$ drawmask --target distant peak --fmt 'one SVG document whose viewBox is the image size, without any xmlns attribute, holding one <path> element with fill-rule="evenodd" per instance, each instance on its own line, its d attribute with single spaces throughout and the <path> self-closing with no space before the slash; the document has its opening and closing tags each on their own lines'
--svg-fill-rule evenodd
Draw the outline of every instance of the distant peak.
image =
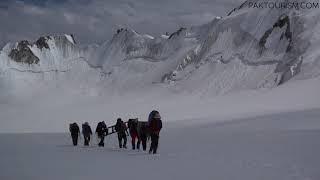
<svg viewBox="0 0 320 180">
<path fill-rule="evenodd" d="M 35 47 L 41 50 L 47 49 L 50 50 L 50 45 L 49 41 L 53 41 L 56 43 L 60 44 L 60 43 L 64 44 L 75 45 L 74 35 L 63 34 L 65 35 L 59 35 L 43 36 L 39 37 L 36 41 L 32 42 L 25 40 L 24 40 L 17 42 L 15 47 L 9 50 L 8 56 L 13 60 L 19 63 L 34 64 L 38 64 L 40 60 L 33 52 L 31 49 Z"/>
<path fill-rule="evenodd" d="M 119 28 L 118 30 L 117 28 L 116 34 L 131 33 L 138 35 L 138 33 L 134 30 L 130 28 Z"/>
<path fill-rule="evenodd" d="M 180 27 L 177 31 L 172 33 L 169 37 L 168 39 L 171 39 L 177 36 L 178 36 L 183 32 L 187 30 L 185 27 Z"/>
<path fill-rule="evenodd" d="M 70 34 L 65 34 L 65 36 L 69 42 L 73 43 L 71 44 L 76 44 L 76 42 L 73 34 L 68 35 Z"/>
<path fill-rule="evenodd" d="M 49 44 L 48 46 L 47 40 L 51 39 L 51 37 L 49 36 L 44 36 L 42 37 L 41 37 L 34 43 L 38 48 L 42 50 L 44 48 L 49 49 Z"/>
</svg>

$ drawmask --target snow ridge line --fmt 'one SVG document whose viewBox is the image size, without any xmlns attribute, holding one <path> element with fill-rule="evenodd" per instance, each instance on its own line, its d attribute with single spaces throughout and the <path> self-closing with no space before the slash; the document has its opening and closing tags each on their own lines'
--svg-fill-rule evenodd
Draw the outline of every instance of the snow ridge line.
<svg viewBox="0 0 320 180">
<path fill-rule="evenodd" d="M 236 53 L 238 54 L 236 54 L 231 57 L 226 61 L 222 60 L 222 63 L 226 64 L 232 61 L 232 59 L 238 58 L 244 65 L 252 66 L 269 65 L 278 64 L 281 62 L 278 60 L 273 60 L 275 59 L 267 60 L 267 59 L 262 61 L 254 62 L 244 58 L 243 55 Z"/>
<path fill-rule="evenodd" d="M 55 69 L 45 70 L 38 70 L 40 71 L 32 70 L 23 70 L 16 68 L 10 67 L 12 68 L 7 68 L 7 69 L 1 72 L 0 73 L 2 74 L 6 72 L 11 70 L 13 71 L 25 73 L 44 74 L 42 73 L 58 72 L 65 73 L 71 71 L 72 68 L 71 68 L 64 70 Z M 90 68 L 95 69 L 100 71 L 100 72 L 103 76 L 107 76 L 111 74 L 103 71 L 103 67 L 101 66 L 95 66 L 89 63 L 87 59 L 84 57 L 79 57 L 70 61 L 72 63 L 77 61 L 81 61 L 86 63 Z"/>
<path fill-rule="evenodd" d="M 128 57 L 123 59 L 123 61 L 125 61 L 137 59 L 139 58 L 144 59 L 150 62 L 157 62 L 165 60 L 167 58 L 158 58 L 160 59 L 149 56 L 131 56 L 133 57 Z"/>
<path fill-rule="evenodd" d="M 42 71 L 28 70 L 23 70 L 16 68 L 9 68 L 4 71 L 1 72 L 4 73 L 10 70 L 18 72 L 29 73 L 40 74 L 54 72 L 59 72 L 64 73 L 69 71 L 72 69 L 62 70 L 55 69 Z"/>
<path fill-rule="evenodd" d="M 100 69 L 102 71 L 103 70 L 103 66 L 99 65 L 96 66 L 89 63 L 89 61 L 84 57 L 79 57 L 75 59 L 72 61 L 77 61 L 78 60 L 84 62 L 91 68 L 96 69 Z"/>
<path fill-rule="evenodd" d="M 253 66 L 267 65 L 278 64 L 282 62 L 280 60 L 276 60 L 271 58 L 264 58 L 262 61 L 254 62 L 247 59 L 245 59 L 243 55 L 239 53 L 237 53 L 233 55 L 229 58 L 227 59 L 226 60 L 222 58 L 218 58 L 220 63 L 226 64 L 230 63 L 233 60 L 238 58 L 244 65 Z M 222 54 L 222 52 L 218 52 L 209 56 L 204 60 L 206 61 L 210 61 L 210 59 Z"/>
<path fill-rule="evenodd" d="M 97 70 L 99 70 L 103 77 L 106 77 L 110 75 L 111 74 L 110 72 L 106 72 L 103 70 L 103 66 L 99 65 L 96 66 L 89 63 L 87 59 L 84 57 L 80 57 L 77 59 L 84 62 L 91 68 Z"/>
</svg>

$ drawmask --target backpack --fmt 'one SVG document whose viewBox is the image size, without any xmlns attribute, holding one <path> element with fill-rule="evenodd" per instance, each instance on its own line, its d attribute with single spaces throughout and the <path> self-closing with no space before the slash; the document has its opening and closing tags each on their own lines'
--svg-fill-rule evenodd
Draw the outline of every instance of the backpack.
<svg viewBox="0 0 320 180">
<path fill-rule="evenodd" d="M 72 132 L 73 124 L 69 124 L 69 128 L 70 134 Z"/>
<path fill-rule="evenodd" d="M 100 121 L 97 125 L 96 132 L 100 132 L 101 130 L 101 123 Z"/>
<path fill-rule="evenodd" d="M 103 123 L 99 122 L 96 129 L 96 133 L 101 134 L 102 134 L 102 130 L 103 132 L 102 128 L 102 124 Z"/>
<path fill-rule="evenodd" d="M 79 129 L 76 123 L 72 123 L 69 125 L 69 129 L 72 134 L 74 134 L 78 133 Z"/>
<path fill-rule="evenodd" d="M 82 124 L 82 130 L 84 135 L 88 135 L 92 134 L 91 127 L 87 124 Z"/>
<path fill-rule="evenodd" d="M 121 123 L 122 122 L 118 121 L 115 126 L 116 133 L 117 131 L 118 133 L 121 129 Z"/>
<path fill-rule="evenodd" d="M 158 111 L 154 110 L 151 112 L 150 113 L 148 117 L 148 123 L 150 124 L 151 121 L 156 114 L 159 113 Z"/>
<path fill-rule="evenodd" d="M 132 131 L 132 133 L 137 131 L 138 119 L 129 119 L 128 123 L 128 127 L 130 131 L 131 133 Z"/>
<path fill-rule="evenodd" d="M 137 126 L 138 132 L 139 136 L 140 135 L 144 134 L 145 136 L 148 132 L 148 122 L 138 122 L 138 128 Z"/>
<path fill-rule="evenodd" d="M 96 129 L 96 133 L 98 133 L 98 136 L 104 136 L 108 135 L 108 129 L 105 123 L 103 122 L 99 122 Z"/>
<path fill-rule="evenodd" d="M 101 127 L 103 134 L 108 135 L 108 129 L 105 123 L 106 122 L 101 122 Z"/>
</svg>

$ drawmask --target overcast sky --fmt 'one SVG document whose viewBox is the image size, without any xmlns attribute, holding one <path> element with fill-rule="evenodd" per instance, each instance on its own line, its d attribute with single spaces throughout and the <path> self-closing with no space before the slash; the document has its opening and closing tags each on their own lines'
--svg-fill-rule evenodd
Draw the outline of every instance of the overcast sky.
<svg viewBox="0 0 320 180">
<path fill-rule="evenodd" d="M 83 44 L 100 43 L 110 39 L 114 32 L 118 27 L 127 26 L 132 28 L 141 33 L 147 33 L 153 35 L 157 35 L 167 32 L 171 32 L 182 26 L 188 27 L 192 25 L 202 24 L 211 20 L 216 16 L 223 16 L 233 8 L 241 3 L 241 0 L 0 0 L 0 48 L 9 41 L 13 42 L 25 39 L 30 40 L 34 40 L 43 35 L 67 33 L 71 33 L 75 35 L 76 40 Z"/>
</svg>

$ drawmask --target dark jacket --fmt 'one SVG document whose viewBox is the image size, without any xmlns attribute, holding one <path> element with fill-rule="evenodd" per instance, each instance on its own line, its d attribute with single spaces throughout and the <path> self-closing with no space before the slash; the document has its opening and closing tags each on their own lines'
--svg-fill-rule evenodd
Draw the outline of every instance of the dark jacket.
<svg viewBox="0 0 320 180">
<path fill-rule="evenodd" d="M 96 132 L 99 137 L 105 136 L 108 135 L 108 129 L 105 123 L 102 121 L 103 122 L 99 122 L 96 128 Z"/>
<path fill-rule="evenodd" d="M 90 126 L 86 124 L 83 124 L 82 127 L 82 132 L 84 136 L 88 136 L 92 135 L 92 131 Z"/>
<path fill-rule="evenodd" d="M 122 121 L 117 121 L 116 126 L 115 124 L 115 128 L 116 132 L 121 133 L 126 133 L 127 131 L 127 127 L 125 123 L 121 120 Z"/>
<path fill-rule="evenodd" d="M 138 129 L 137 125 L 138 127 L 138 119 L 129 119 L 128 124 L 128 126 L 130 134 L 138 134 L 137 127 Z"/>
<path fill-rule="evenodd" d="M 149 129 L 150 133 L 154 133 L 159 134 L 162 128 L 162 120 L 160 119 L 152 119 L 149 123 Z"/>
<path fill-rule="evenodd" d="M 139 137 L 144 136 L 148 136 L 149 132 L 148 129 L 149 131 L 148 126 L 148 122 L 144 122 L 140 121 L 139 123 L 138 121 L 138 129 L 137 127 L 138 131 L 138 135 Z"/>
<path fill-rule="evenodd" d="M 78 125 L 76 124 L 78 123 L 73 123 L 69 125 L 69 130 L 72 136 L 73 135 L 79 135 L 80 133 L 80 129 Z"/>
</svg>

